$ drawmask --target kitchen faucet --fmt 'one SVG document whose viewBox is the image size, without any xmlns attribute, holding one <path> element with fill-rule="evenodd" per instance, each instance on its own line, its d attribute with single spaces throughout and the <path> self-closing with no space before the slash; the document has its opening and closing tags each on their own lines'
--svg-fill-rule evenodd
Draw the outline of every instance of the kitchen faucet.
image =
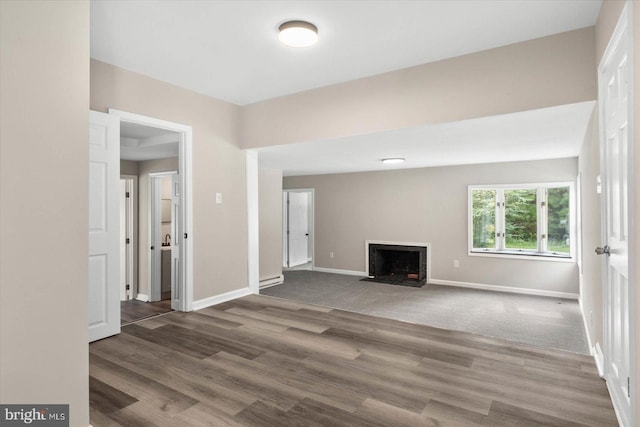
<svg viewBox="0 0 640 427">
<path fill-rule="evenodd" d="M 166 246 L 170 246 L 171 242 L 171 235 L 168 233 L 167 233 L 164 238 L 164 242 L 163 245 Z"/>
</svg>

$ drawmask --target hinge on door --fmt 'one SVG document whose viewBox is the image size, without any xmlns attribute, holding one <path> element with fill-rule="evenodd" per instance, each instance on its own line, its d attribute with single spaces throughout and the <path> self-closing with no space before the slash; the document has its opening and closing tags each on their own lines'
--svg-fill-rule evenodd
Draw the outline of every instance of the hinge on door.
<svg viewBox="0 0 640 427">
<path fill-rule="evenodd" d="M 129 291 L 130 290 L 130 286 L 128 283 L 126 286 L 126 290 Z"/>
<path fill-rule="evenodd" d="M 628 385 L 627 386 L 628 396 L 630 399 L 630 377 L 628 377 L 627 380 Z"/>
<path fill-rule="evenodd" d="M 546 206 L 546 202 L 542 201 L 544 202 L 541 202 L 541 207 L 545 207 Z"/>
<path fill-rule="evenodd" d="M 130 192 L 126 192 L 125 196 L 126 198 L 130 198 Z"/>
<path fill-rule="evenodd" d="M 126 239 L 125 243 L 128 244 L 130 244 L 130 238 L 126 238 Z"/>
</svg>

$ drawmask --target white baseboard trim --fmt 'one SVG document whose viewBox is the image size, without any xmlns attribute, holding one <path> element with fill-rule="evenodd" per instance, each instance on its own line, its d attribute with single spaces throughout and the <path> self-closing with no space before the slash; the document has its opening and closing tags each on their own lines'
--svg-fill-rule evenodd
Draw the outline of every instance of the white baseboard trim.
<svg viewBox="0 0 640 427">
<path fill-rule="evenodd" d="M 350 275 L 357 276 L 361 276 L 366 277 L 367 275 L 366 273 L 362 271 L 346 270 L 327 268 L 314 266 L 312 271 L 316 271 L 337 274 Z"/>
<path fill-rule="evenodd" d="M 284 281 L 276 283 L 275 283 L 263 285 L 260 285 L 259 290 L 261 290 L 276 286 L 280 285 L 284 283 Z"/>
<path fill-rule="evenodd" d="M 144 294 L 138 293 L 135 299 L 144 302 L 148 302 L 150 298 L 148 295 Z"/>
<path fill-rule="evenodd" d="M 273 278 L 261 280 L 259 283 L 259 288 L 262 289 L 281 284 L 284 282 L 284 276 L 285 275 L 281 274 L 280 275 Z"/>
<path fill-rule="evenodd" d="M 586 316 L 584 315 L 584 311 L 582 302 L 582 298 L 579 298 L 579 304 L 581 313 L 583 320 L 589 348 L 590 354 L 594 359 L 598 373 L 601 378 L 604 378 L 603 363 L 604 365 L 604 357 L 599 343 L 596 343 L 594 347 L 591 340 L 590 333 Z"/>
<path fill-rule="evenodd" d="M 500 292 L 514 293 L 531 295 L 552 297 L 579 300 L 579 294 L 561 292 L 511 287 L 498 285 L 480 284 L 476 283 L 452 281 L 437 279 L 431 279 L 428 283 L 440 285 L 461 287 L 486 290 Z"/>
<path fill-rule="evenodd" d="M 193 301 L 192 307 L 194 311 L 198 310 L 212 306 L 235 299 L 252 294 L 253 293 L 249 287 L 244 288 L 232 291 L 222 294 L 210 297 L 195 301 Z"/>
<path fill-rule="evenodd" d="M 596 344 L 593 348 L 593 356 L 595 361 L 599 376 L 604 379 L 604 356 L 600 346 L 600 343 L 596 343 Z"/>
<path fill-rule="evenodd" d="M 585 315 L 583 307 L 582 298 L 579 298 L 579 306 L 587 338 L 589 351 L 590 351 L 590 355 L 594 356 L 594 352 L 591 340 L 590 333 L 590 328 L 589 330 L 587 319 Z"/>
</svg>

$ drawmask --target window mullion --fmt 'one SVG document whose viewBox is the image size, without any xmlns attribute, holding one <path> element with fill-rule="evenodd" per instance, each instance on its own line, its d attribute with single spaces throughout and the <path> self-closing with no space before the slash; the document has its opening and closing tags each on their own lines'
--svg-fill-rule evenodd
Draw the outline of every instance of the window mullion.
<svg viewBox="0 0 640 427">
<path fill-rule="evenodd" d="M 547 252 L 548 244 L 547 210 L 548 208 L 547 203 L 547 189 L 543 187 L 537 189 L 537 217 L 538 249 L 539 252 Z"/>
<path fill-rule="evenodd" d="M 498 188 L 496 191 L 496 250 L 503 250 L 505 247 L 505 211 L 504 194 L 504 190 Z"/>
</svg>

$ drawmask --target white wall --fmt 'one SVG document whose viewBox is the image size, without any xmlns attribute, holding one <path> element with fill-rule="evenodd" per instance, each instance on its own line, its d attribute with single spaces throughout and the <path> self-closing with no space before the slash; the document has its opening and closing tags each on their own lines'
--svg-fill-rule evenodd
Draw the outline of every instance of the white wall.
<svg viewBox="0 0 640 427">
<path fill-rule="evenodd" d="M 595 254 L 594 249 L 598 246 L 602 246 L 600 196 L 596 191 L 597 177 L 600 173 L 598 128 L 597 111 L 595 111 L 585 137 L 579 158 L 579 171 L 581 178 L 581 242 L 582 264 L 580 274 L 580 290 L 581 302 L 586 322 L 587 332 L 592 348 L 599 344 L 601 349 L 603 345 L 603 318 L 602 295 L 602 259 Z"/>
<path fill-rule="evenodd" d="M 88 130 L 89 106 L 89 3 L 82 1 L 4 1 L 0 2 L 0 339 L 0 401 L 4 404 L 70 404 L 70 426 L 85 427 L 89 424 L 87 308 L 88 246 Z"/>
<path fill-rule="evenodd" d="M 284 177 L 284 189 L 315 188 L 315 265 L 319 267 L 365 272 L 365 240 L 424 242 L 432 244 L 431 278 L 435 279 L 578 294 L 578 269 L 575 263 L 540 260 L 529 260 L 468 256 L 468 185 L 483 184 L 502 184 L 576 181 L 578 163 L 576 158 L 566 159 L 411 169 L 390 171 L 293 177 Z M 455 269 L 452 262 L 459 259 L 460 267 Z M 334 258 L 329 258 L 329 252 L 334 252 Z"/>
</svg>

